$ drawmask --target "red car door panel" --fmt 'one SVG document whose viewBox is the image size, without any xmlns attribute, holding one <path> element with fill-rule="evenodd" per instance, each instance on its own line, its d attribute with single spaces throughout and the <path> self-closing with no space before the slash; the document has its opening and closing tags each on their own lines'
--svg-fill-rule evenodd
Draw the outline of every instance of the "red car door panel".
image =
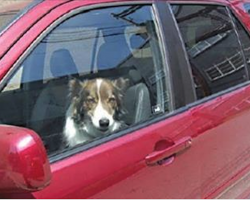
<svg viewBox="0 0 250 200">
<path fill-rule="evenodd" d="M 231 179 L 243 170 L 249 165 L 249 160 L 250 158 L 248 154 L 249 150 L 249 135 L 248 130 L 249 126 L 248 123 L 250 115 L 249 110 L 249 87 L 245 87 L 224 96 L 218 98 L 210 103 L 207 103 L 198 110 L 194 111 L 194 125 L 197 127 L 205 125 L 205 128 L 201 131 L 197 131 L 197 134 L 201 134 L 205 136 L 198 143 L 203 146 L 201 150 L 202 155 L 200 159 L 202 163 L 202 171 L 201 178 L 203 181 L 201 187 L 203 190 L 204 197 L 207 197 L 225 184 L 229 180 Z"/>
<path fill-rule="evenodd" d="M 248 129 L 248 118 L 250 117 L 248 100 L 250 96 L 246 93 L 250 88 L 244 88 L 218 98 L 173 117 L 167 119 L 118 139 L 52 165 L 53 173 L 53 180 L 51 186 L 43 191 L 34 194 L 37 198 L 56 197 L 62 197 L 60 194 L 68 194 L 63 197 L 78 198 L 85 198 L 89 197 L 98 198 L 202 198 L 209 197 L 220 188 L 249 165 L 249 144 L 248 140 L 250 136 L 246 130 Z M 154 144 L 165 139 L 174 142 L 189 136 L 193 137 L 191 148 L 177 155 L 173 163 L 169 165 L 165 165 L 147 166 L 145 160 L 148 155 L 154 151 Z M 204 125 L 202 130 L 195 128 L 202 125 Z M 243 143 L 241 137 L 245 138 Z"/>
<path fill-rule="evenodd" d="M 174 163 L 168 167 L 162 166 L 148 167 L 146 164 L 145 159 L 147 155 L 153 152 L 157 142 L 164 140 L 174 141 L 179 139 L 179 131 L 174 131 L 184 124 L 191 120 L 188 113 L 187 113 L 158 123 L 115 140 L 102 145 L 95 148 L 59 162 L 52 165 L 53 175 L 53 180 L 51 186 L 40 192 L 35 193 L 35 196 L 40 198 L 53 197 L 60 197 L 60 194 L 69 194 L 65 197 L 76 198 L 86 198 L 109 186 L 130 176 L 134 177 L 142 173 L 145 175 L 141 177 L 143 180 L 142 189 L 147 189 L 147 187 L 153 185 L 150 181 L 157 181 L 159 185 L 166 187 L 162 180 L 163 176 L 169 179 L 177 179 L 173 177 L 174 173 L 171 169 L 174 169 L 175 162 L 185 155 L 178 155 Z M 149 193 L 133 193 L 133 197 L 141 198 L 146 197 L 150 198 L 150 190 L 148 190 Z M 165 191 L 164 193 L 153 194 L 163 198 L 168 192 Z M 187 170 L 185 170 L 185 177 L 188 176 L 194 180 Z M 158 174 L 161 171 L 158 178 L 152 174 L 156 170 Z M 172 187 L 168 183 L 169 190 L 175 189 L 175 183 Z M 184 129 L 186 136 L 190 134 L 189 130 Z M 124 199 L 128 194 L 124 191 Z M 119 188 L 122 189 L 129 188 L 128 186 Z M 112 195 L 115 199 L 114 193 L 111 192 Z M 142 183 L 140 179 L 135 179 Z M 177 187 L 172 193 L 176 192 Z M 152 180 L 151 176 L 155 178 Z M 167 135 L 172 132 L 173 134 Z M 168 176 L 172 173 L 171 177 Z M 147 179 L 146 183 L 144 179 Z M 128 184 L 131 186 L 134 184 Z M 133 187 L 129 189 L 133 190 Z"/>
<path fill-rule="evenodd" d="M 248 120 L 250 116 L 248 98 L 249 100 L 249 87 L 247 87 L 223 96 L 189 110 L 188 115 L 192 120 L 181 121 L 176 123 L 175 131 L 169 126 L 164 126 L 163 131 L 168 133 L 166 137 L 175 138 L 184 137 L 191 129 L 193 138 L 192 147 L 182 154 L 177 156 L 174 162 L 170 165 L 166 166 L 148 167 L 143 169 L 132 176 L 95 196 L 93 198 L 120 198 L 123 193 L 122 198 L 132 198 L 138 195 L 138 198 L 197 198 L 210 198 L 224 190 L 223 185 L 249 167 L 249 141 L 250 137 L 248 131 L 249 125 Z M 244 191 L 234 192 L 235 198 Z M 176 133 L 175 137 L 170 133 Z M 204 125 L 202 129 L 196 127 L 201 127 Z"/>
</svg>

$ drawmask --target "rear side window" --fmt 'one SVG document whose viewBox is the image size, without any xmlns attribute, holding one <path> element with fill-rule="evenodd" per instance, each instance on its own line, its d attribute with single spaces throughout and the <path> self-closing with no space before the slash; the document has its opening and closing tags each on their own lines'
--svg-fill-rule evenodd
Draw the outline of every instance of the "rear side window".
<svg viewBox="0 0 250 200">
<path fill-rule="evenodd" d="M 208 5 L 174 5 L 173 8 L 186 48 L 192 70 L 196 90 L 197 98 L 200 99 L 237 85 L 246 81 L 247 77 L 243 55 L 241 47 L 230 16 L 226 8 L 222 6 Z"/>
<path fill-rule="evenodd" d="M 248 33 L 237 18 L 233 16 L 233 17 L 237 30 L 240 40 L 244 53 L 248 67 L 248 72 L 250 69 L 249 70 L 250 65 L 250 40 L 249 35 Z"/>
<path fill-rule="evenodd" d="M 30 9 L 42 1 L 40 0 L 1 0 L 0 3 L 0 35 L 3 30 L 4 30 L 14 21 L 21 16 Z"/>
</svg>

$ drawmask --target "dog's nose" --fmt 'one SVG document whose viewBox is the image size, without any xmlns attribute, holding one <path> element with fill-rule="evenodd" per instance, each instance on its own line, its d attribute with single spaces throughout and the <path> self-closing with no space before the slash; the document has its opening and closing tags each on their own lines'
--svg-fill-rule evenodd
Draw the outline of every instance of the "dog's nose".
<svg viewBox="0 0 250 200">
<path fill-rule="evenodd" d="M 107 128 L 109 125 L 109 120 L 105 118 L 104 118 L 100 120 L 99 123 L 101 128 Z"/>
</svg>

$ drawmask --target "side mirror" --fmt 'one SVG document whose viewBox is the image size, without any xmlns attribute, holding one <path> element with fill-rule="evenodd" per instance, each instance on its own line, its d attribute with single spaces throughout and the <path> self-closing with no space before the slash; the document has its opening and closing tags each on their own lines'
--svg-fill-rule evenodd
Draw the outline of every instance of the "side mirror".
<svg viewBox="0 0 250 200">
<path fill-rule="evenodd" d="M 51 175 L 50 164 L 47 155 L 46 151 L 42 142 L 38 135 L 33 131 L 28 129 L 17 127 L 4 125 L 0 125 L 0 193 L 31 192 L 40 190 L 49 185 L 51 179 Z"/>
</svg>

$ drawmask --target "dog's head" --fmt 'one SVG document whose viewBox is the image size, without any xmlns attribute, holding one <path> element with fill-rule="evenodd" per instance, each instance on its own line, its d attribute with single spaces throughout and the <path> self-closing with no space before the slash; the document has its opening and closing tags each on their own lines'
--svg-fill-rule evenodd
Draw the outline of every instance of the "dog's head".
<svg viewBox="0 0 250 200">
<path fill-rule="evenodd" d="M 73 115 L 74 119 L 80 123 L 90 123 L 98 130 L 105 133 L 105 132 L 112 131 L 116 129 L 116 125 L 119 120 L 119 116 L 123 113 L 122 97 L 124 92 L 128 86 L 128 80 L 121 78 L 112 81 L 107 79 L 99 78 L 98 79 L 88 80 L 84 81 L 84 82 L 74 79 L 70 81 L 70 88 L 71 104 L 73 107 Z"/>
</svg>

